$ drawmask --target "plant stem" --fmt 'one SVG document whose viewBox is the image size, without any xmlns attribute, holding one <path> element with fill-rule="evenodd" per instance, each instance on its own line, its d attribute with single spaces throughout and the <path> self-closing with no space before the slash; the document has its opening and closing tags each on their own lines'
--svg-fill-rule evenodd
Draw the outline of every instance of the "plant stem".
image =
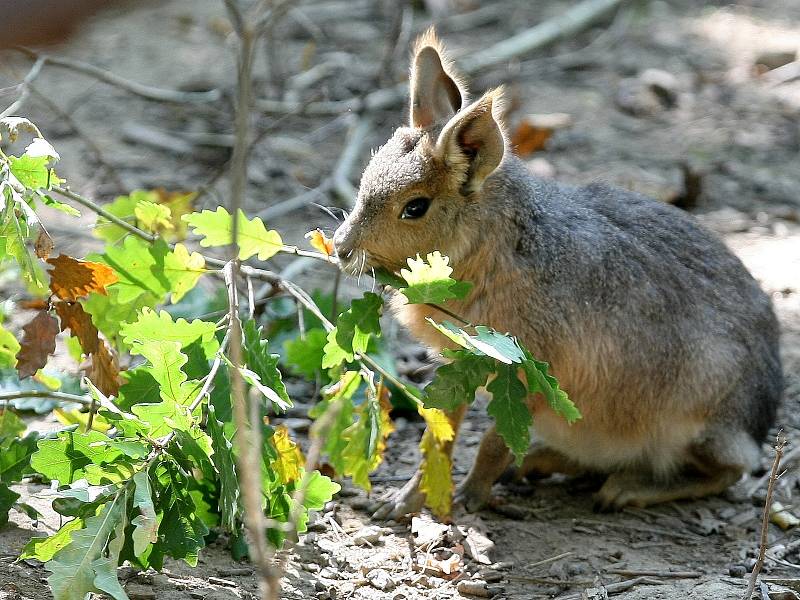
<svg viewBox="0 0 800 600">
<path fill-rule="evenodd" d="M 129 232 L 149 242 L 153 242 L 159 238 L 140 229 L 111 213 L 96 203 L 81 195 L 61 186 L 53 186 L 51 189 L 57 193 L 78 203 L 88 208 Z"/>
<path fill-rule="evenodd" d="M 0 393 L 0 401 L 8 401 L 27 398 L 45 398 L 67 402 L 77 403 L 87 407 L 92 405 L 93 400 L 87 397 L 61 392 L 45 390 L 20 390 L 20 391 Z"/>
</svg>

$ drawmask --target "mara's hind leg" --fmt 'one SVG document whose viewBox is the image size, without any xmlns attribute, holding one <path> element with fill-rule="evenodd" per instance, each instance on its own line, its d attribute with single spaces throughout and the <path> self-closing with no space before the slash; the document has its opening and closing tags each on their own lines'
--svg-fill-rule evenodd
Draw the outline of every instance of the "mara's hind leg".
<svg viewBox="0 0 800 600">
<path fill-rule="evenodd" d="M 674 476 L 663 480 L 642 471 L 622 471 L 611 474 L 596 495 L 596 509 L 601 510 L 619 510 L 627 506 L 643 507 L 664 502 L 686 499 L 694 499 L 721 493 L 737 481 L 749 469 L 758 453 L 758 447 L 750 436 L 743 432 L 719 432 L 717 437 L 711 431 L 705 438 L 688 449 L 685 466 Z"/>
</svg>

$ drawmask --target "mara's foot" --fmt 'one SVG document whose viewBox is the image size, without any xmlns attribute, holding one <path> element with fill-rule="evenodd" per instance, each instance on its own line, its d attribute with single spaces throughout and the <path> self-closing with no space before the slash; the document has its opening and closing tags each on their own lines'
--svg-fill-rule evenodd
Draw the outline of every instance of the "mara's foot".
<svg viewBox="0 0 800 600">
<path fill-rule="evenodd" d="M 421 477 L 421 473 L 418 470 L 409 481 L 388 500 L 384 501 L 373 514 L 373 519 L 378 520 L 400 520 L 411 514 L 418 513 L 422 510 L 424 504 L 425 496 L 419 489 L 419 485 Z"/>
<path fill-rule="evenodd" d="M 462 507 L 468 512 L 474 512 L 479 510 L 487 504 L 491 496 L 493 482 L 480 481 L 467 477 L 468 478 L 457 487 L 453 501 L 454 506 L 458 506 Z"/>
<path fill-rule="evenodd" d="M 721 468 L 711 475 L 682 475 L 668 482 L 656 482 L 644 474 L 629 472 L 619 472 L 611 474 L 595 496 L 595 511 L 613 511 L 620 510 L 627 506 L 640 507 L 683 499 L 694 499 L 710 495 L 718 494 L 737 481 L 742 472 L 742 468 Z"/>
</svg>

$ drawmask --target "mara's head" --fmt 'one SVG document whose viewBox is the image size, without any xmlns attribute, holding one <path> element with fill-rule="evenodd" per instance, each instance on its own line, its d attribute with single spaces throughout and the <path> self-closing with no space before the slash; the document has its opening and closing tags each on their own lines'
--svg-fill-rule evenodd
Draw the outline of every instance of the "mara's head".
<svg viewBox="0 0 800 600">
<path fill-rule="evenodd" d="M 438 250 L 449 256 L 454 265 L 469 251 L 471 234 L 481 210 L 481 192 L 486 180 L 500 164 L 506 148 L 505 133 L 499 116 L 502 110 L 502 93 L 500 89 L 490 91 L 474 102 L 468 103 L 466 89 L 447 58 L 442 46 L 432 29 L 417 40 L 411 64 L 410 87 L 410 126 L 399 127 L 392 136 L 373 156 L 362 176 L 355 207 L 335 233 L 334 242 L 344 270 L 356 274 L 369 267 L 383 267 L 394 271 L 405 265 L 406 258 Z"/>
</svg>

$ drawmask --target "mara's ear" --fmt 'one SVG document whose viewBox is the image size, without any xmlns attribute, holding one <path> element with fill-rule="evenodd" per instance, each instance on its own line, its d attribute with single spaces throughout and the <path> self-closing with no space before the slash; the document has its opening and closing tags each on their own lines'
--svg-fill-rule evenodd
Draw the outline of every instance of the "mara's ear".
<svg viewBox="0 0 800 600">
<path fill-rule="evenodd" d="M 411 102 L 410 125 L 416 128 L 426 128 L 438 123 L 443 123 L 452 116 L 461 108 L 465 95 L 457 75 L 453 72 L 443 47 L 436 35 L 433 26 L 417 39 L 411 64 L 410 87 Z"/>
<path fill-rule="evenodd" d="M 505 151 L 505 135 L 500 116 L 503 110 L 503 88 L 497 88 L 488 92 L 478 100 L 458 113 L 445 125 L 436 143 L 436 154 L 455 173 L 459 176 L 462 194 L 468 195 L 479 190 L 484 180 L 499 166 Z"/>
</svg>

